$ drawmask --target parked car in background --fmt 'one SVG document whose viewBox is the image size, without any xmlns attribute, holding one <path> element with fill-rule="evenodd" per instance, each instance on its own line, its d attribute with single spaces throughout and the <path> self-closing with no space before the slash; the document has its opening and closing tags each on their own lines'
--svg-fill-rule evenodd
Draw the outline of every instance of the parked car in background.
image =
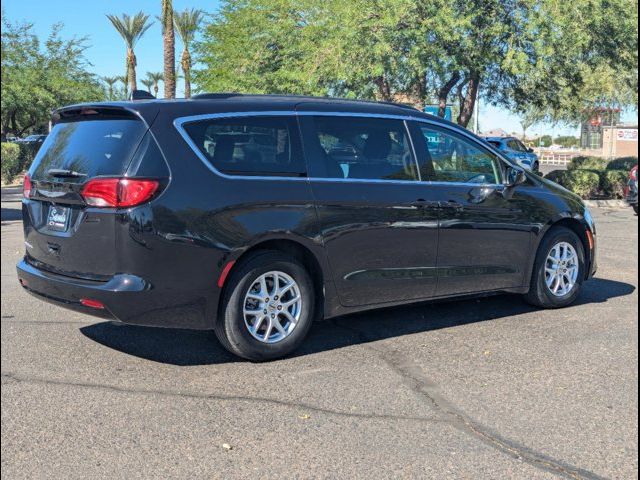
<svg viewBox="0 0 640 480">
<path fill-rule="evenodd" d="M 633 208 L 636 214 L 638 213 L 638 166 L 636 165 L 630 172 L 628 185 L 625 194 L 627 201 Z"/>
<path fill-rule="evenodd" d="M 47 137 L 47 135 L 45 134 L 33 134 L 21 139 L 17 140 L 18 143 L 40 146 L 44 141 Z"/>
<path fill-rule="evenodd" d="M 578 196 L 525 170 L 464 128 L 403 105 L 303 97 L 202 94 L 187 100 L 132 101 L 70 106 L 54 112 L 52 130 L 25 177 L 22 203 L 26 252 L 17 268 L 20 284 L 33 295 L 64 307 L 131 324 L 214 330 L 224 347 L 242 357 L 256 361 L 281 357 L 300 345 L 314 320 L 377 308 L 428 300 L 500 293 L 523 294 L 528 302 L 542 308 L 561 308 L 573 303 L 596 270 L 596 229 L 588 209 Z"/>
<path fill-rule="evenodd" d="M 533 149 L 526 146 L 518 139 L 514 137 L 485 137 L 485 140 L 497 149 L 507 157 L 529 171 L 538 172 L 539 168 L 539 160 Z"/>
</svg>

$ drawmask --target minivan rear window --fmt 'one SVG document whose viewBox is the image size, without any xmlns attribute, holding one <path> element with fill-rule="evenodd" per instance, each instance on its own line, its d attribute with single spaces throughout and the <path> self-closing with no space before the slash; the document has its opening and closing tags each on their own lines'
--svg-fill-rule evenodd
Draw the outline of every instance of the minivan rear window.
<svg viewBox="0 0 640 480">
<path fill-rule="evenodd" d="M 184 125 L 184 130 L 208 163 L 223 173 L 235 175 L 306 176 L 306 166 L 301 150 L 296 122 L 293 117 L 280 116 L 266 117 L 245 117 L 214 119 L 188 123 Z"/>
<path fill-rule="evenodd" d="M 55 125 L 36 156 L 30 174 L 33 180 L 60 181 L 48 173 L 57 170 L 69 170 L 78 174 L 64 178 L 64 182 L 83 183 L 88 178 L 99 176 L 116 176 L 124 174 L 135 151 L 147 130 L 146 124 L 140 120 L 124 118 L 110 118 L 60 122 Z"/>
</svg>

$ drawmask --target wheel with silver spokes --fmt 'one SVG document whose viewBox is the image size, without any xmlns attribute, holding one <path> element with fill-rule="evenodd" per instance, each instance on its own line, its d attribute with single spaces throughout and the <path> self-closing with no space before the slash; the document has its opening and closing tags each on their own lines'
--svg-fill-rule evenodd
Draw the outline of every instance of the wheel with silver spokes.
<svg viewBox="0 0 640 480">
<path fill-rule="evenodd" d="M 279 342 L 290 335 L 298 323 L 302 308 L 302 299 L 298 285 L 292 277 L 282 271 L 270 271 L 257 278 L 246 293 L 243 308 L 243 312 L 245 324 L 250 334 L 260 342 L 271 343 Z"/>
<path fill-rule="evenodd" d="M 584 278 L 585 260 L 585 250 L 583 244 L 574 231 L 568 228 L 558 226 L 551 229 L 545 236 L 539 246 L 535 262 L 529 291 L 525 296 L 526 300 L 533 305 L 544 308 L 558 308 L 567 306 L 574 302 L 579 295 Z"/>
<path fill-rule="evenodd" d="M 579 272 L 579 262 L 578 255 L 574 247 L 570 243 L 564 242 L 559 242 L 553 246 L 546 259 L 545 272 L 545 282 L 551 294 L 557 297 L 562 297 L 570 293 L 575 287 Z"/>
<path fill-rule="evenodd" d="M 284 356 L 299 346 L 306 336 L 314 318 L 315 292 L 313 282 L 305 267 L 295 259 L 280 251 L 257 251 L 248 254 L 235 264 L 224 287 L 220 314 L 214 324 L 214 330 L 222 345 L 233 353 L 243 358 L 256 361 L 269 360 Z"/>
</svg>

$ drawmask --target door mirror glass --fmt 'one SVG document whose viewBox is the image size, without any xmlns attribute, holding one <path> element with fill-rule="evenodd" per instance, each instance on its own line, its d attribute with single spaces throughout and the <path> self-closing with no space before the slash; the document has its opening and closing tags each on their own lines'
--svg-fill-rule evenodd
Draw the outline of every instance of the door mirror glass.
<svg viewBox="0 0 640 480">
<path fill-rule="evenodd" d="M 525 183 L 527 179 L 525 172 L 521 169 L 516 167 L 508 167 L 507 172 L 507 176 L 506 185 L 510 187 L 519 185 Z"/>
</svg>

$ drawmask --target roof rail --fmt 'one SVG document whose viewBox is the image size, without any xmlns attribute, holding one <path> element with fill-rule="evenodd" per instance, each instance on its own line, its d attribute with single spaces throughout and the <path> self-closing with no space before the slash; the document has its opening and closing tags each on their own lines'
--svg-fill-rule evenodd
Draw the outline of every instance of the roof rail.
<svg viewBox="0 0 640 480">
<path fill-rule="evenodd" d="M 317 96 L 294 95 L 278 94 L 246 94 L 230 92 L 228 93 L 203 93 L 192 96 L 191 99 L 206 99 L 213 100 L 220 99 L 220 100 L 237 97 L 260 97 L 285 98 L 297 98 L 308 101 L 321 100 L 353 102 L 363 103 L 382 104 L 417 111 L 421 111 L 413 106 L 401 103 L 386 101 L 379 101 L 363 99 L 356 99 L 337 97 L 331 97 L 327 96 L 323 97 Z"/>
<path fill-rule="evenodd" d="M 195 99 L 222 99 L 231 98 L 239 96 L 243 96 L 243 94 L 232 92 L 226 93 L 203 93 L 195 95 L 190 98 Z"/>
</svg>

